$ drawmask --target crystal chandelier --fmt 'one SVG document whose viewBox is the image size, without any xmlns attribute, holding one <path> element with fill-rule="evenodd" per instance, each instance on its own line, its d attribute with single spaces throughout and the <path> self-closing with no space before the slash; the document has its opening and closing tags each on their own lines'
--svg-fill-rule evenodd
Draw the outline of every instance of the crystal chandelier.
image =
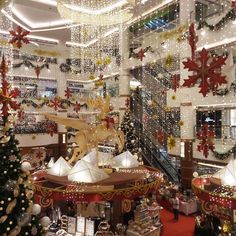
<svg viewBox="0 0 236 236">
<path fill-rule="evenodd" d="M 129 0 L 79 0 L 81 1 L 75 0 L 57 0 L 57 7 L 58 11 L 63 18 L 68 19 L 74 22 L 81 24 L 90 25 L 105 26 L 119 24 L 123 23 L 131 19 L 133 15 L 133 5 L 133 1 Z"/>
</svg>

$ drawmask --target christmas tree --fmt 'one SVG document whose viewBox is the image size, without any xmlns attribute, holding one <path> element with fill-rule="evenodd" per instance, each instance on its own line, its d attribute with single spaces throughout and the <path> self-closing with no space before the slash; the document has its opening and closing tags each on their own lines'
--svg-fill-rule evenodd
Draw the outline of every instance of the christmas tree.
<svg viewBox="0 0 236 236">
<path fill-rule="evenodd" d="M 14 100 L 18 95 L 17 89 L 11 90 L 10 85 L 6 79 L 7 66 L 3 57 L 0 67 L 0 73 L 2 76 L 2 84 L 0 92 L 1 114 L 0 139 L 0 235 L 4 236 L 43 235 L 43 226 L 38 222 L 38 218 L 36 215 L 40 213 L 41 207 L 37 204 L 33 204 L 33 192 L 31 188 L 31 184 L 29 178 L 29 171 L 31 167 L 30 163 L 26 162 L 21 163 L 21 158 L 20 153 L 17 147 L 18 141 L 15 139 L 12 127 L 13 123 L 13 120 L 9 113 L 11 109 L 16 110 L 20 107 Z"/>
<path fill-rule="evenodd" d="M 131 113 L 129 109 L 126 109 L 125 113 L 123 117 L 122 124 L 121 122 L 120 129 L 124 132 L 125 138 L 125 140 L 124 151 L 128 150 L 129 151 L 134 155 L 137 155 L 139 163 L 140 162 L 142 162 L 141 154 L 141 150 L 139 146 L 139 139 L 136 134 L 135 132 L 134 123 L 131 117 Z"/>
</svg>

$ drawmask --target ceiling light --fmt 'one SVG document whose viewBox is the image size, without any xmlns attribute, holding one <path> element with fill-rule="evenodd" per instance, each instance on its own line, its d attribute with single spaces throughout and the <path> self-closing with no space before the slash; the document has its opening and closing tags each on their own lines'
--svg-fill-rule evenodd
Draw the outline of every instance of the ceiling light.
<svg viewBox="0 0 236 236">
<path fill-rule="evenodd" d="M 32 0 L 30 1 L 38 2 L 43 4 L 52 6 L 56 7 L 57 5 L 57 1 L 55 0 Z"/>
<path fill-rule="evenodd" d="M 111 25 L 123 23 L 131 19 L 133 14 L 130 10 L 132 6 L 129 1 L 125 0 L 116 1 L 113 5 L 109 4 L 109 1 L 105 2 L 106 1 L 96 1 L 96 10 L 93 9 L 94 7 L 91 2 L 91 8 L 88 8 L 88 6 L 80 2 L 72 5 L 69 0 L 58 0 L 57 7 L 58 11 L 63 18 L 71 20 L 75 22 L 83 24 L 100 26 L 105 25 Z"/>
<path fill-rule="evenodd" d="M 222 168 L 221 169 L 225 167 L 223 166 L 212 164 L 201 162 L 199 162 L 196 164 L 210 167 L 218 168 Z"/>
</svg>

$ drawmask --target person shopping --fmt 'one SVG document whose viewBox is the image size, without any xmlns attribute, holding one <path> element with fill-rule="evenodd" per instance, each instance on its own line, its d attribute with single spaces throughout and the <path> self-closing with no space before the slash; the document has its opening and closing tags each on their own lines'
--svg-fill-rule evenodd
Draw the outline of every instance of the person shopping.
<svg viewBox="0 0 236 236">
<path fill-rule="evenodd" d="M 179 219 L 179 203 L 180 205 L 179 201 L 178 194 L 176 193 L 173 199 L 172 204 L 174 216 L 174 220 L 178 221 Z"/>
</svg>

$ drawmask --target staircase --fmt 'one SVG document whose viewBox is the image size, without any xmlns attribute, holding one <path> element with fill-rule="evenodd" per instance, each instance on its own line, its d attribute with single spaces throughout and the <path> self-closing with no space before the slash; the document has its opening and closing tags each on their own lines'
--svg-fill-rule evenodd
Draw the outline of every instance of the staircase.
<svg viewBox="0 0 236 236">
<path fill-rule="evenodd" d="M 172 75 L 164 68 L 157 64 L 154 65 L 138 68 L 131 71 L 132 75 L 142 84 L 142 90 L 134 93 L 132 97 L 131 109 L 135 122 L 136 133 L 138 134 L 142 151 L 143 159 L 145 163 L 158 168 L 164 172 L 171 181 L 179 182 L 179 173 L 175 166 L 171 163 L 170 158 L 167 152 L 167 139 L 165 139 L 163 143 L 159 143 L 156 137 L 156 132 L 161 130 L 167 138 L 171 134 L 176 137 L 180 137 L 180 129 L 178 123 L 180 119 L 180 113 L 179 109 L 171 110 L 166 109 L 166 90 L 171 88 L 171 79 Z M 152 101 L 153 105 L 150 105 L 150 101 Z"/>
</svg>

